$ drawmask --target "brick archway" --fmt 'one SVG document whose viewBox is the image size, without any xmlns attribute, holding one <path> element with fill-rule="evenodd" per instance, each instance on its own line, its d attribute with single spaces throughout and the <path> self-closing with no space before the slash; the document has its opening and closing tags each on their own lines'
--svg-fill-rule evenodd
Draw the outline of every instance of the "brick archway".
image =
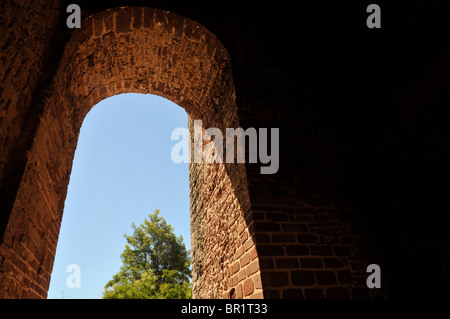
<svg viewBox="0 0 450 319">
<path fill-rule="evenodd" d="M 185 109 L 189 115 L 190 131 L 194 119 L 203 119 L 204 127 L 239 127 L 230 60 L 227 51 L 218 39 L 198 23 L 169 12 L 149 8 L 126 7 L 107 10 L 89 17 L 83 21 L 81 29 L 74 31 L 67 45 L 52 84 L 47 93 L 32 147 L 27 155 L 27 164 L 8 221 L 1 244 L 0 280 L 2 287 L 0 298 L 45 298 L 49 284 L 72 162 L 82 121 L 91 108 L 103 99 L 121 93 L 151 93 L 167 98 Z M 244 164 L 190 164 L 191 229 L 193 272 L 193 296 L 197 298 L 212 298 L 227 297 L 232 290 L 238 298 L 263 296 L 257 251 L 247 224 L 252 219 Z"/>
</svg>

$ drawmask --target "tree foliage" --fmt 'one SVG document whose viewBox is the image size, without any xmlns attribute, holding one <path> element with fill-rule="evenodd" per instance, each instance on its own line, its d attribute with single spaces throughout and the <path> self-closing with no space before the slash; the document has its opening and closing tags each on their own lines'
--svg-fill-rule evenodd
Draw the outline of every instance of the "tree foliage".
<svg viewBox="0 0 450 319">
<path fill-rule="evenodd" d="M 149 215 L 140 226 L 136 227 L 135 223 L 132 224 L 133 234 L 129 236 L 125 234 L 126 242 L 125 249 L 121 255 L 122 265 L 119 272 L 106 285 L 103 295 L 103 299 L 182 299 L 191 298 L 190 268 L 190 260 L 189 253 L 186 249 L 182 236 L 176 237 L 173 231 L 173 227 L 167 223 L 163 217 L 159 216 L 159 209 Z"/>
</svg>

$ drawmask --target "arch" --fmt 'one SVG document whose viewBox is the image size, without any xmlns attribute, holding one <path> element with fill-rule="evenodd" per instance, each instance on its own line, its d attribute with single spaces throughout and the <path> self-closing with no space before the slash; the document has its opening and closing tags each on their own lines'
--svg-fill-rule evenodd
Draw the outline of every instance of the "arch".
<svg viewBox="0 0 450 319">
<path fill-rule="evenodd" d="M 189 117 L 189 130 L 193 130 L 193 120 L 203 120 L 203 128 L 216 127 L 224 131 L 225 127 L 239 127 L 230 59 L 226 49 L 215 36 L 198 23 L 170 12 L 144 7 L 120 7 L 101 12 L 84 19 L 81 28 L 74 31 L 67 45 L 51 86 L 47 93 L 32 147 L 27 156 L 27 163 L 0 248 L 3 260 L 0 271 L 0 280 L 5 288 L 0 295 L 10 298 L 45 298 L 49 284 L 72 162 L 82 121 L 91 108 L 101 100 L 120 93 L 148 93 L 162 96 L 185 108 Z M 190 163 L 189 168 L 191 208 L 191 233 L 193 294 L 194 298 L 217 298 L 229 295 L 230 289 L 235 289 L 235 297 L 263 297 L 257 251 L 246 221 L 252 218 L 244 164 L 202 164 Z"/>
</svg>

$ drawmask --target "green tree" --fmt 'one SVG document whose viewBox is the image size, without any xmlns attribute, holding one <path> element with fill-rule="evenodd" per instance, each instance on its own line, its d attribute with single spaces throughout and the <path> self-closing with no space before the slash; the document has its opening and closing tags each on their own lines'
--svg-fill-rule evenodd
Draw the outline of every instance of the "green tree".
<svg viewBox="0 0 450 319">
<path fill-rule="evenodd" d="M 121 255 L 122 265 L 119 272 L 106 284 L 103 294 L 103 299 L 191 299 L 190 266 L 190 260 L 189 253 L 186 249 L 182 236 L 176 237 L 172 226 L 167 224 L 166 220 L 159 215 L 159 209 L 149 215 L 140 226 L 136 227 L 135 223 L 132 224 L 133 234 L 129 236 L 125 234 L 126 242 L 125 249 Z"/>
</svg>

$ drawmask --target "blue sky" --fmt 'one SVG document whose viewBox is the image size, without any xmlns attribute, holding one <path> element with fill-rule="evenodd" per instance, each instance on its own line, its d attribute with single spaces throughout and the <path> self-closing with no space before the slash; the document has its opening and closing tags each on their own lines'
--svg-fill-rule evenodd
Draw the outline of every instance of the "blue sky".
<svg viewBox="0 0 450 319">
<path fill-rule="evenodd" d="M 160 213 L 174 228 L 177 236 L 181 234 L 188 249 L 190 249 L 189 194 L 188 163 L 175 164 L 171 159 L 171 149 L 178 142 L 170 140 L 173 129 L 180 127 L 187 127 L 187 114 L 182 108 L 166 99 L 154 95 L 134 94 L 121 94 L 101 101 L 87 115 L 82 126 L 73 164 L 50 286 L 47 298 L 100 298 L 105 285 L 119 269 L 121 265 L 120 255 L 124 248 L 125 242 L 124 233 L 131 234 L 131 223 L 141 224 L 147 216 L 155 210 L 160 209 Z M 70 273 L 65 270 L 69 264 L 78 264 L 81 271 L 81 288 L 67 288 L 66 281 Z"/>
</svg>

